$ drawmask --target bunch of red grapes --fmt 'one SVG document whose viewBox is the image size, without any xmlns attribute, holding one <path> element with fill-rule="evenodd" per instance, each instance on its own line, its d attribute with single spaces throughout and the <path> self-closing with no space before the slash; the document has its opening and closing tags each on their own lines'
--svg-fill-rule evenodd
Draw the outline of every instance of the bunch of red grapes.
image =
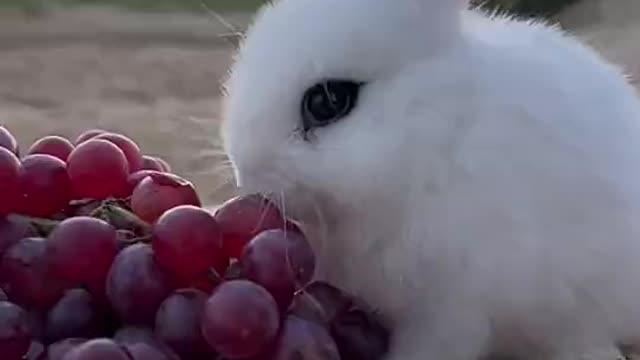
<svg viewBox="0 0 640 360">
<path fill-rule="evenodd" d="M 48 136 L 36 141 L 21 158 L 17 142 L 9 131 L 0 126 L 0 360 L 210 360 L 239 359 L 262 360 L 375 360 L 386 354 L 389 336 L 373 311 L 331 285 L 313 280 L 316 261 L 311 247 L 297 226 L 283 217 L 276 206 L 258 194 L 232 198 L 213 214 L 203 208 L 192 183 L 172 173 L 168 164 L 159 158 L 143 155 L 135 142 L 123 135 L 97 130 L 85 132 L 73 142 L 60 136 Z"/>
</svg>

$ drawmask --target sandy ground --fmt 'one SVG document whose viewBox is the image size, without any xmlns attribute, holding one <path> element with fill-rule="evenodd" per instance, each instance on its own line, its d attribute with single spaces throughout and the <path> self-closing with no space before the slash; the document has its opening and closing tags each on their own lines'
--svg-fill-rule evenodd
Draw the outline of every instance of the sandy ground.
<svg viewBox="0 0 640 360">
<path fill-rule="evenodd" d="M 223 185 L 229 174 L 219 165 L 221 158 L 216 154 L 219 117 L 219 86 L 229 64 L 232 48 L 218 35 L 229 30 L 208 16 L 176 15 L 156 15 L 140 16 L 103 9 L 81 9 L 76 11 L 57 13 L 45 19 L 28 21 L 0 15 L 0 122 L 15 133 L 25 149 L 34 139 L 47 134 L 59 134 L 74 137 L 83 130 L 96 127 L 123 132 L 136 140 L 146 152 L 164 157 L 171 163 L 175 171 L 192 180 L 206 203 L 216 203 L 230 195 L 232 187 Z M 625 65 L 629 72 L 640 78 L 640 11 L 640 5 L 629 9 L 629 4 L 640 2 L 629 0 L 587 0 L 583 4 L 568 11 L 560 17 L 563 23 L 605 52 L 606 56 Z M 245 14 L 225 16 L 241 29 L 249 17 Z"/>
<path fill-rule="evenodd" d="M 630 76 L 633 83 L 640 85 L 640 1 L 634 0 L 585 0 L 568 9 L 559 16 L 559 20 L 564 27 L 581 37 L 584 41 L 590 44 L 603 53 L 605 57 L 621 67 Z"/>
</svg>

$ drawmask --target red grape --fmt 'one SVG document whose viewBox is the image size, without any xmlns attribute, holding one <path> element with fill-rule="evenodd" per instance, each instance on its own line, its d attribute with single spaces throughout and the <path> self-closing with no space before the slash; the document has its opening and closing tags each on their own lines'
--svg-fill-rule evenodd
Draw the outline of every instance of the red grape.
<svg viewBox="0 0 640 360">
<path fill-rule="evenodd" d="M 121 134 L 113 133 L 105 133 L 95 137 L 95 139 L 107 140 L 107 141 L 111 142 L 117 146 L 122 150 L 126 157 L 129 165 L 129 169 L 131 173 L 141 170 L 143 161 L 140 149 L 134 141 L 127 137 Z"/>
<path fill-rule="evenodd" d="M 123 347 L 111 340 L 106 338 L 98 338 L 84 342 L 74 347 L 65 354 L 62 358 L 62 360 L 131 360 L 131 359 Z"/>
<path fill-rule="evenodd" d="M 48 342 L 52 342 L 59 341 L 66 338 L 79 337 L 85 337 L 89 338 L 99 336 L 106 329 L 105 320 L 89 292 L 81 288 L 75 288 L 67 291 L 64 295 L 49 312 L 47 316 L 46 327 L 46 338 Z"/>
<path fill-rule="evenodd" d="M 9 300 L 8 297 L 4 291 L 5 290 L 0 289 L 0 301 L 7 301 Z"/>
<path fill-rule="evenodd" d="M 206 272 L 213 266 L 220 274 L 225 270 L 228 260 L 223 252 L 222 235 L 218 225 L 211 214 L 204 209 L 189 205 L 182 205 L 166 211 L 153 226 L 152 246 L 158 263 L 182 279 L 193 279 Z"/>
<path fill-rule="evenodd" d="M 38 234 L 35 228 L 26 220 L 17 217 L 7 218 L 0 217 L 0 257 L 7 249 L 18 241 L 24 238 L 37 236 Z"/>
<path fill-rule="evenodd" d="M 282 228 L 285 222 L 278 208 L 272 203 L 259 195 L 246 195 L 237 197 L 227 201 L 217 210 L 214 216 L 222 228 L 223 232 L 225 249 L 228 255 L 233 258 L 238 258 L 241 256 L 244 246 L 256 235 L 264 230 Z"/>
<path fill-rule="evenodd" d="M 42 154 L 29 155 L 22 159 L 22 165 L 19 177 L 20 194 L 22 198 L 19 207 L 20 212 L 28 215 L 40 217 L 48 217 L 66 208 L 71 198 L 71 183 L 67 171 L 66 164 L 61 160 L 50 155 Z"/>
<path fill-rule="evenodd" d="M 334 360 L 340 360 L 341 358 L 335 343 L 327 329 L 315 323 L 299 318 L 295 316 L 289 315 L 285 320 L 273 353 L 269 357 L 270 360 L 288 360 L 311 359 Z M 346 357 L 342 359 L 353 359 Z"/>
<path fill-rule="evenodd" d="M 28 350 L 31 342 L 31 332 L 29 328 L 26 311 L 16 305 L 2 300 L 0 303 L 0 359 L 5 360 L 21 360 Z"/>
<path fill-rule="evenodd" d="M 33 307 L 45 309 L 51 306 L 61 297 L 65 286 L 48 271 L 47 262 L 46 240 L 42 238 L 26 238 L 19 241 L 8 249 L 2 258 L 0 267 L 5 284 L 5 288 L 11 300 L 16 302 L 26 307 Z"/>
<path fill-rule="evenodd" d="M 126 193 L 127 185 L 127 181 L 129 174 L 129 167 L 127 159 L 124 153 L 115 145 L 109 141 L 96 139 L 91 139 L 77 146 L 70 155 L 67 161 L 68 165 L 68 170 L 75 196 L 79 198 L 83 198 L 104 199 L 113 196 L 121 195 Z"/>
<path fill-rule="evenodd" d="M 118 251 L 118 243 L 116 229 L 108 223 L 97 218 L 82 216 L 65 219 L 50 234 L 47 247 L 51 269 L 62 278 L 72 285 L 94 285 L 103 281 Z"/>
<path fill-rule="evenodd" d="M 0 215 L 6 214 L 16 210 L 17 207 L 20 200 L 19 193 L 19 177 L 21 164 L 17 156 L 5 148 L 0 146 L 0 199 L 3 199 L 0 203 Z"/>
<path fill-rule="evenodd" d="M 156 174 L 161 172 L 153 170 L 152 170 L 141 170 L 131 174 L 128 178 L 128 189 L 127 194 L 132 194 L 136 186 L 145 178 L 151 174 L 156 173 Z"/>
<path fill-rule="evenodd" d="M 79 135 L 74 142 L 76 146 L 91 139 L 108 132 L 106 130 L 96 129 L 92 129 L 84 132 Z"/>
<path fill-rule="evenodd" d="M 138 184 L 133 192 L 131 200 L 131 206 L 134 213 L 142 219 L 150 223 L 154 222 L 166 211 L 172 208 L 182 205 L 191 205 L 200 207 L 201 203 L 193 186 L 190 182 L 176 175 L 165 173 L 151 173 Z"/>
<path fill-rule="evenodd" d="M 46 136 L 36 141 L 29 149 L 27 154 L 45 154 L 53 156 L 62 160 L 62 161 L 66 161 L 69 155 L 74 148 L 73 144 L 65 138 L 58 136 Z"/>
<path fill-rule="evenodd" d="M 272 296 L 261 286 L 246 280 L 235 280 L 220 284 L 206 302 L 201 326 L 203 335 L 210 346 L 224 357 L 233 358 L 246 358 L 258 355 L 262 352 L 275 340 L 279 327 L 279 313 L 277 305 Z"/>
<path fill-rule="evenodd" d="M 79 338 L 68 338 L 63 340 L 59 341 L 48 346 L 47 351 L 47 355 L 46 360 L 62 360 L 64 355 L 72 349 L 79 345 L 85 343 L 89 339 Z"/>
<path fill-rule="evenodd" d="M 109 271 L 107 279 L 106 292 L 112 306 L 121 319 L 128 324 L 152 324 L 157 310 L 162 301 L 171 293 L 170 278 L 158 265 L 155 261 L 152 249 L 150 245 L 138 243 L 130 246 L 122 250 L 115 259 Z"/>
<path fill-rule="evenodd" d="M 243 268 L 248 278 L 266 288 L 274 297 L 282 310 L 288 309 L 295 291 L 305 285 L 311 280 L 315 267 L 315 258 L 312 248 L 301 233 L 278 229 L 264 231 L 256 236 L 246 247 L 240 259 Z"/>
<path fill-rule="evenodd" d="M 207 300 L 207 294 L 201 291 L 193 289 L 183 289 L 175 292 L 166 299 L 161 305 L 156 315 L 155 326 L 155 332 L 159 339 L 168 345 L 181 356 L 186 359 L 213 359 L 212 352 L 203 337 L 200 327 L 200 322 L 205 304 Z"/>
<path fill-rule="evenodd" d="M 143 156 L 142 165 L 142 169 L 145 170 L 152 170 L 161 172 L 165 172 L 165 170 L 162 163 L 156 158 L 151 156 L 145 155 Z"/>
<path fill-rule="evenodd" d="M 159 157 L 154 157 L 155 160 L 159 163 L 161 167 L 164 172 L 170 172 L 172 171 L 171 167 L 168 163 L 168 162 L 163 159 Z"/>
<path fill-rule="evenodd" d="M 19 155 L 19 147 L 17 142 L 15 138 L 5 127 L 1 126 L 0 127 L 0 147 L 2 147 L 8 149 L 8 150 L 16 155 Z"/>
</svg>

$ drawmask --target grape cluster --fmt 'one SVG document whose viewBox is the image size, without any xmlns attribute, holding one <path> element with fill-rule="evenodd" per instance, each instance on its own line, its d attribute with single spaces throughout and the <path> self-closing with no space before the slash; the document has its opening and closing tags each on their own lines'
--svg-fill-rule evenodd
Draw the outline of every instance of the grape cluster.
<svg viewBox="0 0 640 360">
<path fill-rule="evenodd" d="M 144 155 L 136 143 L 122 134 L 90 129 L 73 141 L 54 135 L 37 140 L 21 158 L 17 141 L 8 130 L 0 126 L 0 360 L 304 360 L 379 360 L 387 351 L 389 334 L 369 308 L 331 285 L 313 280 L 316 260 L 311 247 L 297 225 L 284 218 L 274 204 L 260 195 L 247 195 L 230 199 L 213 214 L 204 209 L 191 182 L 171 172 L 170 166 L 160 158 Z"/>
</svg>

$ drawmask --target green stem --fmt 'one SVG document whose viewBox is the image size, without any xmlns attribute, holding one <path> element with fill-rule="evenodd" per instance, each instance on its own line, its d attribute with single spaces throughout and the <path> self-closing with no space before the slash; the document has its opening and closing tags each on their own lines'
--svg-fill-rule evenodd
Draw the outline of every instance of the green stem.
<svg viewBox="0 0 640 360">
<path fill-rule="evenodd" d="M 151 233 L 151 226 L 131 212 L 113 203 L 106 202 L 92 212 L 91 216 L 99 218 L 108 222 L 118 229 L 122 229 L 129 230 L 144 237 Z"/>
<path fill-rule="evenodd" d="M 53 229 L 61 222 L 55 220 L 33 217 L 25 215 L 17 214 L 11 214 L 6 217 L 11 221 L 20 222 L 24 222 L 28 223 L 35 228 L 40 235 L 45 237 L 49 235 Z"/>
</svg>

